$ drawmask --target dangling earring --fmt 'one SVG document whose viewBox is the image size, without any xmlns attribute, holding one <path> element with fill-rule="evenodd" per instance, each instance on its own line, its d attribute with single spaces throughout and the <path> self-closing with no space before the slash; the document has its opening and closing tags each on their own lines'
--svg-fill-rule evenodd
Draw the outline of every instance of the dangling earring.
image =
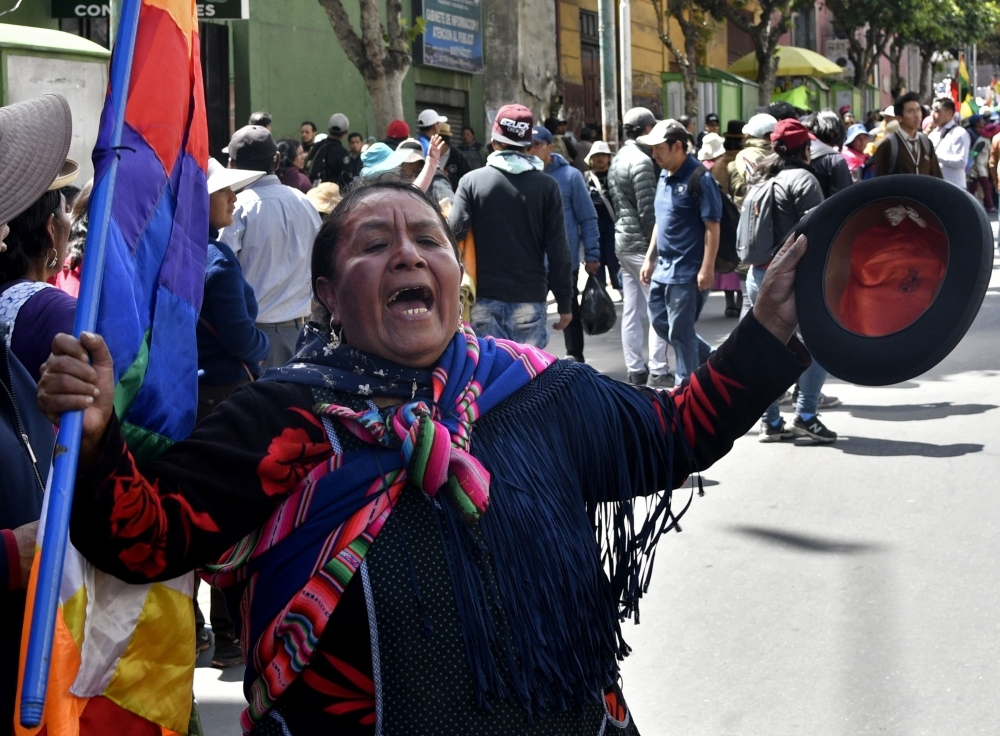
<svg viewBox="0 0 1000 736">
<path fill-rule="evenodd" d="M 51 260 L 47 264 L 47 269 L 53 269 L 57 266 L 58 258 L 58 251 L 53 248 L 49 250 L 51 250 L 53 254 Z"/>
<path fill-rule="evenodd" d="M 330 318 L 330 345 L 332 349 L 337 349 L 341 343 L 341 335 L 333 321 L 333 317 Z"/>
<path fill-rule="evenodd" d="M 462 333 L 464 329 L 464 321 L 461 312 L 460 313 L 458 319 L 457 333 Z"/>
</svg>

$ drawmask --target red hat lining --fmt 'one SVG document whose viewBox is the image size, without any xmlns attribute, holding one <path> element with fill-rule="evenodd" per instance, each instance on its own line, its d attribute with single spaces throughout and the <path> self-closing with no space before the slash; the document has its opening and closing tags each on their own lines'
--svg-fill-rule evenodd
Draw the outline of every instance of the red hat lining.
<svg viewBox="0 0 1000 736">
<path fill-rule="evenodd" d="M 944 228 L 937 217 L 924 206 L 910 199 L 892 198 L 871 203 L 854 212 L 841 227 L 830 249 L 824 281 L 826 304 L 832 315 L 841 326 L 860 336 L 879 337 L 895 333 L 911 325 L 931 306 L 939 291 L 948 267 L 949 241 Z"/>
</svg>

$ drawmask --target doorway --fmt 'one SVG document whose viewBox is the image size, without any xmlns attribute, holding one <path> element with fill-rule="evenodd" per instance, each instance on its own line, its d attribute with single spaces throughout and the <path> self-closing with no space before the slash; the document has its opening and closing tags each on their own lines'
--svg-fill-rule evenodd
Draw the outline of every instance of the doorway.
<svg viewBox="0 0 1000 736">
<path fill-rule="evenodd" d="M 208 129 L 210 155 L 225 164 L 228 158 L 222 153 L 222 148 L 227 147 L 233 132 L 233 110 L 229 66 L 229 26 L 224 23 L 199 22 L 200 50 Z"/>
</svg>

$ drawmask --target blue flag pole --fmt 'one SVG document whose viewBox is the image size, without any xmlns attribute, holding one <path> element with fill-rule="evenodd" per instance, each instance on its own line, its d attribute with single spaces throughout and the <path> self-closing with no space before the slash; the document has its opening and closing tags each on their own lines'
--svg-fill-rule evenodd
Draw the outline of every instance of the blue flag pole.
<svg viewBox="0 0 1000 736">
<path fill-rule="evenodd" d="M 83 411 L 62 414 L 53 466 L 27 652 L 21 699 L 20 724 L 31 729 L 40 725 L 44 712 L 56 618 L 66 549 L 73 492 L 83 428 Z M 74 327 L 75 337 L 96 327 L 118 161 L 116 154 L 105 173 L 95 184 L 89 208 L 91 226 L 88 232 Z M 109 92 L 112 117 L 111 147 L 116 150 L 121 143 L 138 24 L 142 0 L 123 0 L 115 47 L 111 62 Z"/>
</svg>

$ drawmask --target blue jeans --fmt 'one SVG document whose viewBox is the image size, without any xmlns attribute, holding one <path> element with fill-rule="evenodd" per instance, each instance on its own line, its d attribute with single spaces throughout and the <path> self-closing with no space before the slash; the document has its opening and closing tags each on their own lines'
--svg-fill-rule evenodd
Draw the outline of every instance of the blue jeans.
<svg viewBox="0 0 1000 736">
<path fill-rule="evenodd" d="M 472 327 L 480 337 L 490 336 L 507 339 L 541 348 L 545 348 L 549 340 L 549 330 L 547 322 L 545 303 L 512 303 L 480 298 L 472 305 L 470 317 Z"/>
<path fill-rule="evenodd" d="M 798 394 L 795 408 L 798 415 L 816 415 L 820 395 L 828 374 L 814 359 L 811 364 L 800 377 L 798 383 Z M 748 297 L 751 305 L 755 303 L 760 287 L 766 273 L 766 269 L 754 265 L 748 274 L 746 282 Z M 773 403 L 766 411 L 764 417 L 770 424 L 775 425 L 780 419 L 780 411 L 777 403 Z"/>
<path fill-rule="evenodd" d="M 699 292 L 696 283 L 682 284 L 663 284 L 653 281 L 650 286 L 648 301 L 649 321 L 656 333 L 673 347 L 676 355 L 675 376 L 678 385 L 705 362 L 712 351 L 711 346 L 695 331 L 695 324 L 707 300 L 709 291 Z"/>
</svg>

